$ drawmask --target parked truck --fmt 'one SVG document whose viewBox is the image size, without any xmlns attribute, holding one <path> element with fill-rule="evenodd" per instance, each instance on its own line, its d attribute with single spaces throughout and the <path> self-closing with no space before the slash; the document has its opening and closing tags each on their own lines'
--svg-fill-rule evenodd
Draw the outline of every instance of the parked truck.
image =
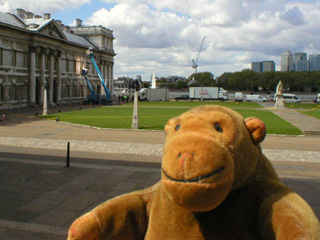
<svg viewBox="0 0 320 240">
<path fill-rule="evenodd" d="M 228 99 L 227 92 L 227 91 L 220 87 L 190 87 L 189 90 L 189 96 L 190 100 L 217 100 L 224 101 Z"/>
<path fill-rule="evenodd" d="M 141 88 L 139 91 L 139 100 L 142 101 L 168 101 L 169 99 L 169 90 L 167 89 L 163 89 L 161 88 L 157 89 L 145 88 Z"/>
</svg>

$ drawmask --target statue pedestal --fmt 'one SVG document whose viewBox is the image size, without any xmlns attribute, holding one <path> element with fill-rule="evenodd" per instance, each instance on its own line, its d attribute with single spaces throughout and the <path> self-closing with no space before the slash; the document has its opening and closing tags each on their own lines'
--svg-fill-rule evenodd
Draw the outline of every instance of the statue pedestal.
<svg viewBox="0 0 320 240">
<path fill-rule="evenodd" d="M 276 94 L 276 99 L 275 106 L 273 106 L 277 109 L 280 109 L 285 108 L 283 100 L 283 95 L 281 94 Z"/>
<path fill-rule="evenodd" d="M 130 128 L 135 129 L 139 129 L 139 123 L 138 106 L 138 91 L 135 91 L 134 96 L 134 106 L 132 120 L 132 127 Z"/>
</svg>

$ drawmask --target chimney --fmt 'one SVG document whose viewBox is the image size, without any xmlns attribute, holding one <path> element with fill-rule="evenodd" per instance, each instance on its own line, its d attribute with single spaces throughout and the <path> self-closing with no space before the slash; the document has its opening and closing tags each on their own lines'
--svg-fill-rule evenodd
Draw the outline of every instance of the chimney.
<svg viewBox="0 0 320 240">
<path fill-rule="evenodd" d="M 44 19 L 50 19 L 51 18 L 51 14 L 49 13 L 44 13 Z"/>
<path fill-rule="evenodd" d="M 39 15 L 34 15 L 34 18 L 38 18 L 36 19 L 43 18 Z"/>
<path fill-rule="evenodd" d="M 71 30 L 70 26 L 64 26 L 64 31 L 65 31 L 70 33 L 70 28 Z"/>
<path fill-rule="evenodd" d="M 35 15 L 31 12 L 26 12 L 26 18 L 28 19 L 32 19 L 34 16 Z"/>
<path fill-rule="evenodd" d="M 26 15 L 26 13 L 24 9 L 19 8 L 15 10 L 17 10 L 17 16 L 22 19 L 24 19 Z"/>
<path fill-rule="evenodd" d="M 61 20 L 55 20 L 55 21 L 61 28 L 63 25 Z"/>
<path fill-rule="evenodd" d="M 55 20 L 55 21 L 61 29 L 62 30 L 64 30 L 65 25 L 63 24 L 61 20 Z"/>
<path fill-rule="evenodd" d="M 76 27 L 78 27 L 82 26 L 82 20 L 80 19 L 76 19 Z"/>
</svg>

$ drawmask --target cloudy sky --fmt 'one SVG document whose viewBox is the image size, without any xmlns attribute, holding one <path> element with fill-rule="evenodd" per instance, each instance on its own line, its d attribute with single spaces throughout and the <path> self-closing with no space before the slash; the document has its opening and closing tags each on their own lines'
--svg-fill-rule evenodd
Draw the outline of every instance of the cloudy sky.
<svg viewBox="0 0 320 240">
<path fill-rule="evenodd" d="M 35 5 L 34 0 L 0 0 L 0 11 L 6 12 L 16 8 L 21 8 L 40 15 L 49 11 L 54 19 L 60 20 L 67 25 L 73 25 L 76 18 L 82 19 L 85 25 L 101 25 L 112 30 L 116 39 L 114 43 L 114 48 L 117 54 L 115 61 L 115 78 L 122 76 L 134 77 L 140 74 L 145 82 L 150 79 L 153 72 L 158 76 L 188 76 L 194 72 L 192 68 L 192 59 L 196 58 L 201 42 L 205 36 L 203 47 L 198 62 L 198 72 L 208 71 L 219 77 L 223 72 L 232 72 L 251 67 L 251 61 L 275 60 L 276 64 L 276 69 L 280 71 L 280 56 L 282 52 L 288 49 L 293 52 L 306 52 L 310 54 L 320 53 L 320 26 L 320 0 L 247 0 L 243 1 L 235 0 L 66 0 L 40 0 Z"/>
</svg>

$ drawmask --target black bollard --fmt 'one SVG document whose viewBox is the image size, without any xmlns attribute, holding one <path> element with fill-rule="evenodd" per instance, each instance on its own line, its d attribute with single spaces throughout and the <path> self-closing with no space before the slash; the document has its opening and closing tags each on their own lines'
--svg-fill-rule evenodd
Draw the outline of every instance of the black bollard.
<svg viewBox="0 0 320 240">
<path fill-rule="evenodd" d="M 67 160 L 66 167 L 70 167 L 70 142 L 68 142 L 67 145 Z"/>
</svg>

